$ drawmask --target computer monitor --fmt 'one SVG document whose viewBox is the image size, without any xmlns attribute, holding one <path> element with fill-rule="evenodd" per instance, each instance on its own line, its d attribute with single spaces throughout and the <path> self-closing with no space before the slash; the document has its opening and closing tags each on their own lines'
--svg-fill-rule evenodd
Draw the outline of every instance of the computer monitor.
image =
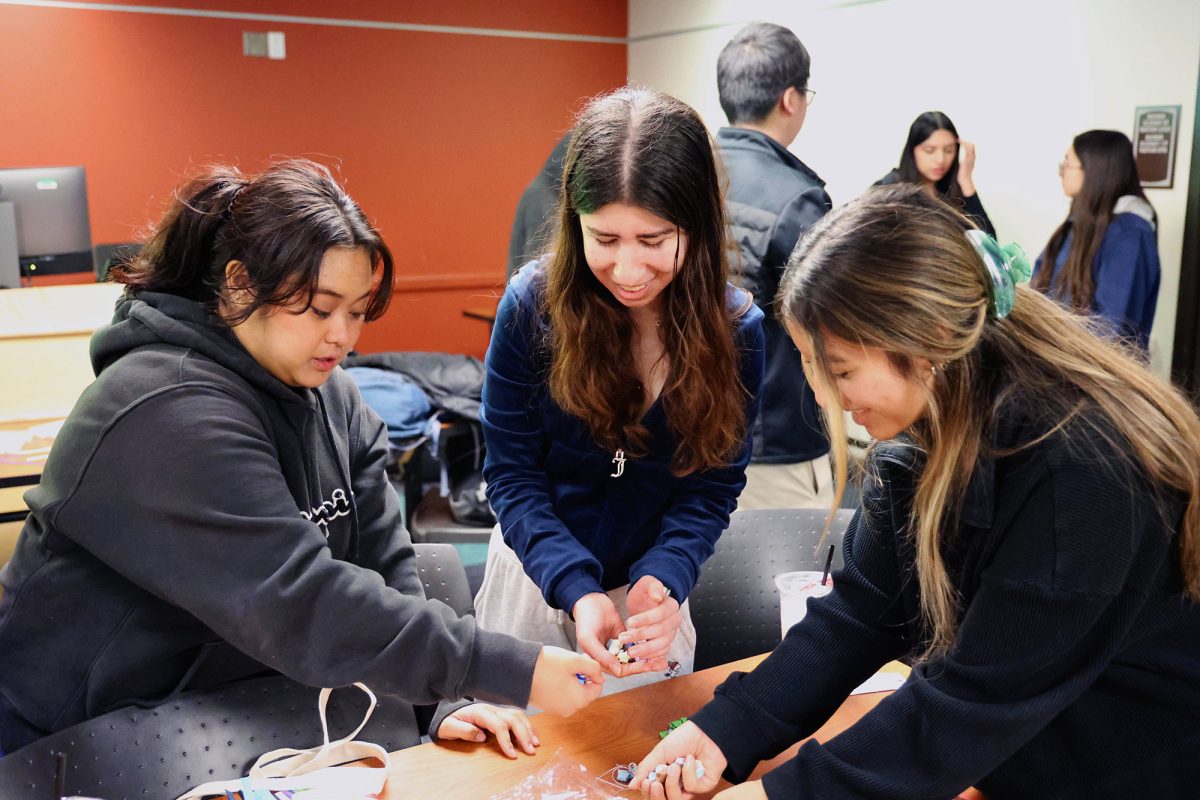
<svg viewBox="0 0 1200 800">
<path fill-rule="evenodd" d="M 87 199 L 85 170 L 82 166 L 0 169 L 0 202 L 10 202 L 14 211 L 18 255 L 21 273 L 27 276 L 79 272 L 90 272 L 94 270 Z"/>
</svg>

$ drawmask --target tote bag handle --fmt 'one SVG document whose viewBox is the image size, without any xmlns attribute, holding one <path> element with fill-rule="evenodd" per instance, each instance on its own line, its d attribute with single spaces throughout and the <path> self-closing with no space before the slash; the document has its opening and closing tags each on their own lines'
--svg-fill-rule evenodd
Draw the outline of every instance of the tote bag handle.
<svg viewBox="0 0 1200 800">
<path fill-rule="evenodd" d="M 241 792 L 244 800 L 270 800 L 269 791 L 306 790 L 306 800 L 320 800 L 324 798 L 360 798 L 381 793 L 387 778 L 389 758 L 385 749 L 376 744 L 354 740 L 369 720 L 377 704 L 376 697 L 365 684 L 355 683 L 369 697 L 370 703 L 362 721 L 348 736 L 330 742 L 326 711 L 332 688 L 321 688 L 318 704 L 323 736 L 323 745 L 306 749 L 282 748 L 265 753 L 257 759 L 246 778 L 205 783 L 192 789 L 176 800 L 200 800 L 205 797 L 223 795 L 227 792 Z M 358 761 L 378 762 L 374 766 L 348 764 Z"/>
</svg>

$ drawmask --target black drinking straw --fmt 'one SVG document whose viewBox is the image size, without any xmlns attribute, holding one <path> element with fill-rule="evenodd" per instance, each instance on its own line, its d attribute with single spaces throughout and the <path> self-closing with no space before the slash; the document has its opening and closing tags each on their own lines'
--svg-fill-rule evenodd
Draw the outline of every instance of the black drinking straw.
<svg viewBox="0 0 1200 800">
<path fill-rule="evenodd" d="M 829 575 L 834 555 L 835 546 L 831 544 L 829 548 L 822 576 L 821 583 L 822 586 L 827 585 Z"/>
<path fill-rule="evenodd" d="M 62 800 L 64 793 L 65 774 L 67 758 L 66 753 L 60 752 L 56 756 L 56 763 L 53 792 L 53 800 Z"/>
</svg>

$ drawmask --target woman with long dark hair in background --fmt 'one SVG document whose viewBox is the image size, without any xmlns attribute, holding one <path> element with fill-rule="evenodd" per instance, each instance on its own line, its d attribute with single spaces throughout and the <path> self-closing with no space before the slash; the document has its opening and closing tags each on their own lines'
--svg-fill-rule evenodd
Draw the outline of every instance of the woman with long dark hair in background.
<svg viewBox="0 0 1200 800">
<path fill-rule="evenodd" d="M 1064 192 L 1071 200 L 1070 215 L 1053 233 L 1037 263 L 1031 285 L 1078 312 L 1098 317 L 1102 332 L 1134 344 L 1144 352 L 1148 351 L 1149 337 L 1155 315 L 1160 277 L 1160 265 L 1156 237 L 1156 215 L 1139 182 L 1131 141 L 1119 131 L 1091 130 L 1076 136 L 1058 167 Z"/>
<path fill-rule="evenodd" d="M 975 161 L 975 144 L 961 139 L 953 122 L 941 111 L 929 111 L 921 114 L 911 124 L 898 166 L 874 185 L 887 185 L 903 182 L 918 185 L 930 196 L 949 202 L 958 210 L 964 213 L 980 228 L 995 237 L 995 230 L 980 200 L 973 181 Z"/>
<path fill-rule="evenodd" d="M 722 198 L 711 140 L 697 113 L 676 99 L 650 91 L 627 88 L 590 101 L 577 120 L 566 157 L 557 236 L 545 257 L 524 267 L 511 281 L 500 304 L 488 355 L 481 416 L 488 448 L 484 469 L 489 499 L 498 517 L 476 606 L 481 625 L 522 637 L 582 650 L 619 678 L 663 670 L 671 660 L 690 671 L 695 643 L 686 601 L 742 490 L 763 372 L 763 316 L 748 294 L 730 285 Z M 626 664 L 605 649 L 609 639 L 628 646 Z"/>
</svg>

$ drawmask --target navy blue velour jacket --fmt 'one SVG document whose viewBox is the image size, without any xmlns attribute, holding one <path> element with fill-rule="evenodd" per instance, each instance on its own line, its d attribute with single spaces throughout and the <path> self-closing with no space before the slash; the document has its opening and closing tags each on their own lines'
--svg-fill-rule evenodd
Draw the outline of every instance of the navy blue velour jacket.
<svg viewBox="0 0 1200 800">
<path fill-rule="evenodd" d="M 727 288 L 728 308 L 744 310 L 736 318 L 734 335 L 740 356 L 740 379 L 746 390 L 747 435 L 743 446 L 727 466 L 677 477 L 669 470 L 676 447 L 660 397 L 646 413 L 643 422 L 650 433 L 643 458 L 623 458 L 595 443 L 584 421 L 565 412 L 552 401 L 545 379 L 549 356 L 544 344 L 549 323 L 540 311 L 541 270 L 532 262 L 515 275 L 500 303 L 487 359 L 481 416 L 487 448 L 484 469 L 488 498 L 498 518 L 504 538 L 551 606 L 569 612 L 583 594 L 611 590 L 652 574 L 682 603 L 696 583 L 702 563 L 712 554 L 744 485 L 754 419 L 758 411 L 763 371 L 763 314 L 742 290 Z"/>
</svg>

